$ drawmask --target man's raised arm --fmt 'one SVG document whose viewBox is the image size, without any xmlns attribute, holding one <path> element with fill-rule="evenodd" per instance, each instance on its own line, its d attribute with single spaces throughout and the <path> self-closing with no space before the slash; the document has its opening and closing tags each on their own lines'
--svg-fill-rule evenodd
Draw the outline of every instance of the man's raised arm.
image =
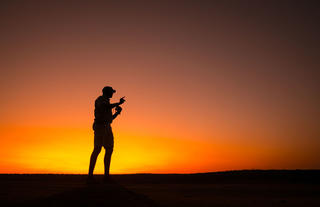
<svg viewBox="0 0 320 207">
<path fill-rule="evenodd" d="M 118 107 L 125 102 L 125 98 L 124 100 L 125 97 L 122 97 L 118 103 L 116 103 L 110 104 L 110 106 L 111 108 Z"/>
</svg>

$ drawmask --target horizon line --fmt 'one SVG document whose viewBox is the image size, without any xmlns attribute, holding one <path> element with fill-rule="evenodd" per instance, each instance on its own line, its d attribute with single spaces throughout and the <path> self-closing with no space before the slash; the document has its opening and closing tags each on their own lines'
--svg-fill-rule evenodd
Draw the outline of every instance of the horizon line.
<svg viewBox="0 0 320 207">
<path fill-rule="evenodd" d="M 206 174 L 212 174 L 236 172 L 258 171 L 262 172 L 263 171 L 320 171 L 320 169 L 316 168 L 314 169 L 247 169 L 235 170 L 215 171 L 202 172 L 192 173 L 150 173 L 146 172 L 136 173 L 121 173 L 109 174 L 112 175 L 187 175 Z M 89 175 L 86 173 L 0 173 L 0 175 Z M 102 175 L 105 175 L 102 173 L 98 173 L 100 174 L 93 174 L 98 176 Z"/>
</svg>

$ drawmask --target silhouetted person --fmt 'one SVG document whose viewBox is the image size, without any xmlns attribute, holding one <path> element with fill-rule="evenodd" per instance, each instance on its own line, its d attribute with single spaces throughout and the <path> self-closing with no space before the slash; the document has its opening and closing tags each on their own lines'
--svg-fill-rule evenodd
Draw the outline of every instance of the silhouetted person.
<svg viewBox="0 0 320 207">
<path fill-rule="evenodd" d="M 109 181 L 109 173 L 111 156 L 113 151 L 114 141 L 113 134 L 111 126 L 112 121 L 122 112 L 122 108 L 119 106 L 125 102 L 124 97 L 117 103 L 110 104 L 110 99 L 116 91 L 110 86 L 107 86 L 102 89 L 103 95 L 98 97 L 95 101 L 95 106 L 94 115 L 95 117 L 93 125 L 94 135 L 94 149 L 91 155 L 90 161 L 88 178 L 87 183 L 93 183 L 95 182 L 93 178 L 93 173 L 97 158 L 101 150 L 102 146 L 105 148 L 104 167 L 104 181 Z M 112 115 L 112 109 L 115 108 L 116 112 Z"/>
</svg>

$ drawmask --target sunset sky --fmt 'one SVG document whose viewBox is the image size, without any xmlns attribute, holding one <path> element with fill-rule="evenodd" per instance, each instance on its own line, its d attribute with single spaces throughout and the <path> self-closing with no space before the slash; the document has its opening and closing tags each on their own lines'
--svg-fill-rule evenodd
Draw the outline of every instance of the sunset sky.
<svg viewBox="0 0 320 207">
<path fill-rule="evenodd" d="M 113 2 L 77 1 L 55 1 L 50 4 L 46 1 L 8 1 L 0 2 L 0 91 L 1 95 L 0 110 L 0 173 L 87 173 L 90 155 L 93 149 L 93 134 L 92 130 L 94 103 L 104 86 L 109 85 L 118 90 L 111 102 L 119 101 L 119 97 L 126 96 L 122 114 L 112 124 L 115 140 L 115 146 L 111 164 L 111 173 L 187 173 L 247 169 L 320 169 L 320 49 L 319 8 L 308 1 L 194 1 L 161 1 L 151 3 L 147 1 L 117 1 Z M 98 159 L 95 173 L 103 173 L 103 162 L 104 150 Z"/>
</svg>

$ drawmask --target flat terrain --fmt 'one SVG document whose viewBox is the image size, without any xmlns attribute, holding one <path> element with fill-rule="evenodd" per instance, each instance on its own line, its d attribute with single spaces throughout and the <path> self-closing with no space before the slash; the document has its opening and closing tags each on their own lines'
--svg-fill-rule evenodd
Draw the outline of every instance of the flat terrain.
<svg viewBox="0 0 320 207">
<path fill-rule="evenodd" d="M 217 207 L 222 206 L 313 206 L 320 206 L 320 170 L 271 170 L 267 171 L 257 170 L 252 170 L 248 171 L 234 171 L 198 174 L 149 174 L 115 175 L 112 176 L 114 183 L 106 184 L 102 183 L 102 176 L 95 176 L 100 183 L 92 185 L 85 185 L 86 175 L 0 175 L 0 182 L 1 186 L 0 197 L 0 206 L 161 206 L 178 206 L 189 207 L 213 206 Z"/>
</svg>

